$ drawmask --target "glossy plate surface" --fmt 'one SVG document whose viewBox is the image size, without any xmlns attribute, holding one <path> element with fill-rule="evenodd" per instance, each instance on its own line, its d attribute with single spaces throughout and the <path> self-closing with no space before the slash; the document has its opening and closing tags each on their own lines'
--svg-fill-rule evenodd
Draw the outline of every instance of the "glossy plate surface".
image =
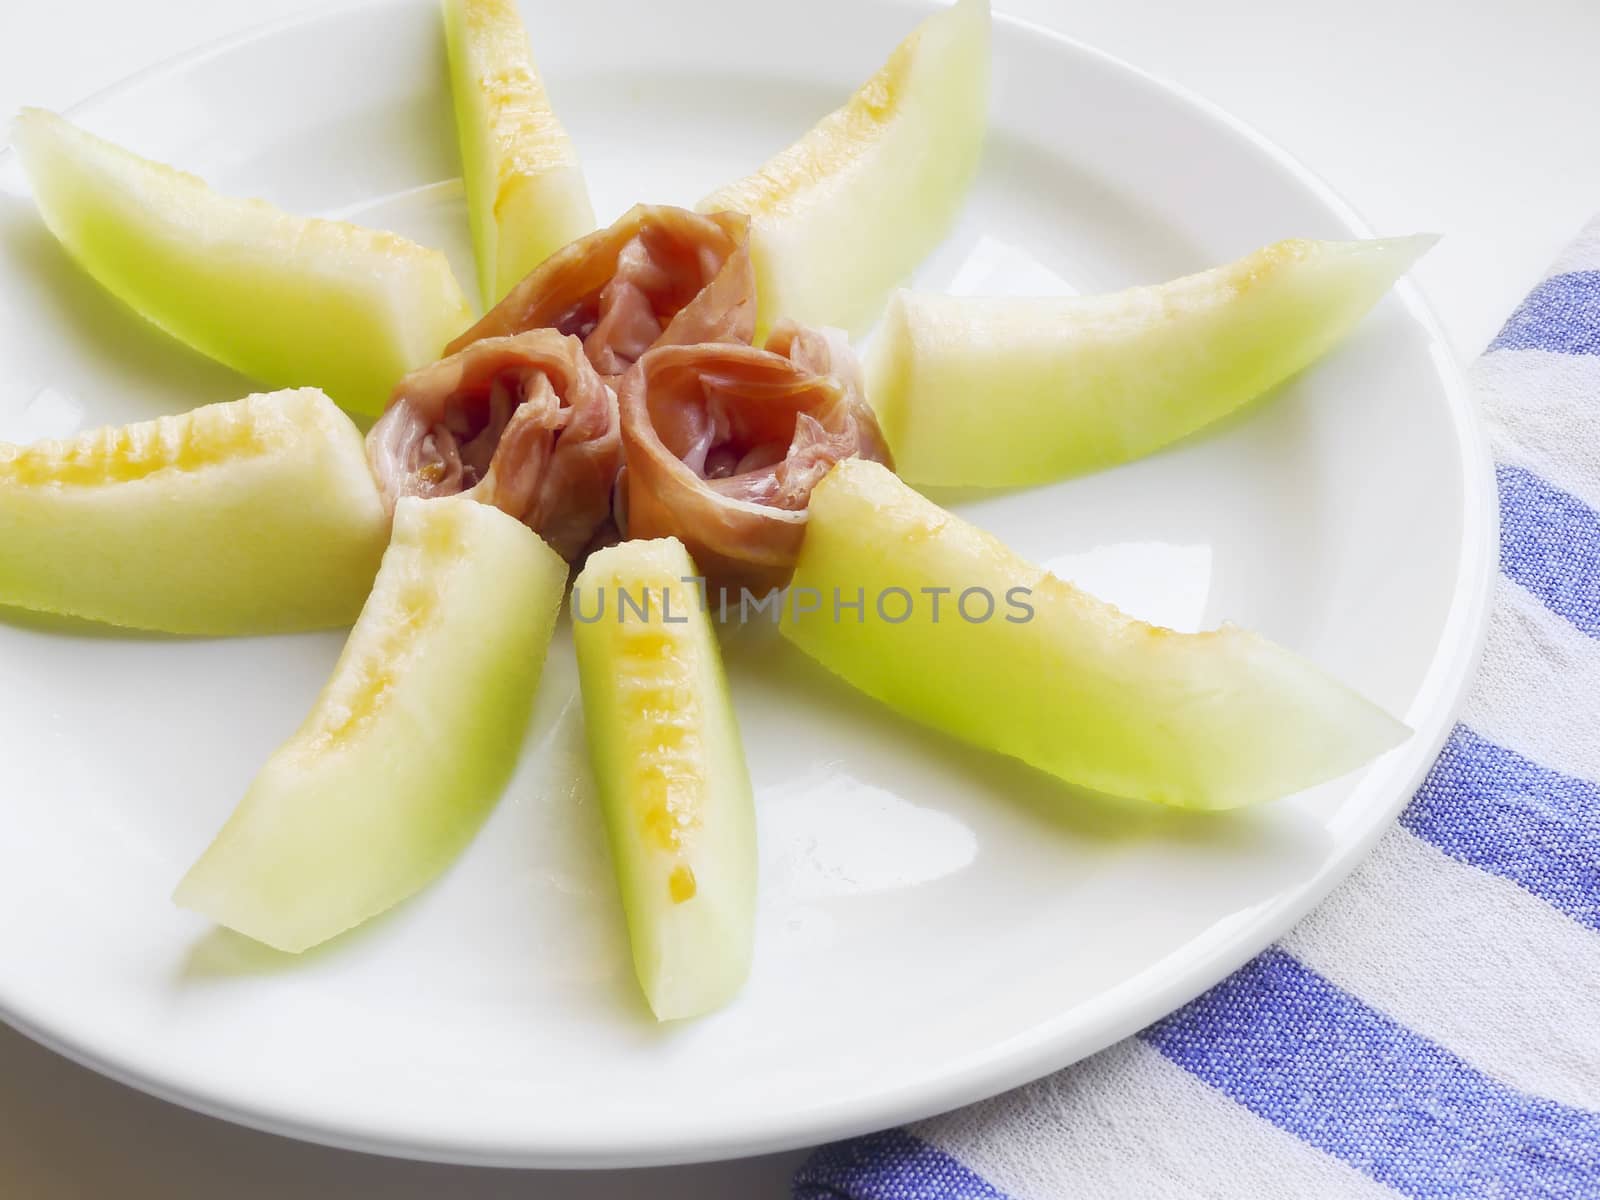
<svg viewBox="0 0 1600 1200">
<path fill-rule="evenodd" d="M 1363 773 L 1253 813 L 1213 818 L 1109 807 L 905 725 L 834 683 L 760 627 L 733 635 L 726 651 L 759 802 L 763 895 L 754 978 L 735 1006 L 697 1024 L 656 1028 L 636 991 L 584 759 L 570 638 L 559 632 L 520 774 L 479 840 L 438 885 L 380 921 L 298 961 L 271 954 L 171 906 L 169 892 L 277 744 L 296 727 L 337 656 L 341 635 L 216 642 L 137 637 L 19 617 L 0 627 L 0 1015 L 96 1068 L 186 1104 L 283 1133 L 395 1154 L 485 1163 L 621 1165 L 745 1154 L 880 1127 L 991 1094 L 1089 1054 L 1194 996 L 1280 933 L 1347 872 L 1409 795 L 1445 733 L 1477 652 L 1492 560 L 1493 498 L 1484 452 L 1448 347 L 1408 284 L 1382 304 L 1345 348 L 1244 417 L 1137 465 L 1021 493 L 943 498 L 1023 551 L 1149 619 L 1192 629 L 1230 620 L 1261 629 L 1326 666 L 1415 725 L 1417 737 Z M 1365 227 L 1291 160 L 1204 105 L 1086 48 L 997 19 L 992 132 L 983 169 L 959 229 L 919 274 L 919 284 L 969 291 L 1108 290 L 1200 269 L 1284 236 L 1359 237 Z M 450 251 L 462 281 L 472 280 L 437 10 L 421 0 L 342 9 L 177 60 L 95 98 L 76 114 L 88 127 L 235 191 L 391 228 Z M 587 168 L 602 221 L 639 199 L 687 203 L 757 164 L 847 95 L 925 10 L 913 4 L 832 0 L 756 18 L 736 0 L 527 2 L 537 55 Z M 235 398 L 250 387 L 143 326 L 71 267 L 34 216 L 13 155 L 0 156 L 0 438 L 23 440 Z"/>
</svg>

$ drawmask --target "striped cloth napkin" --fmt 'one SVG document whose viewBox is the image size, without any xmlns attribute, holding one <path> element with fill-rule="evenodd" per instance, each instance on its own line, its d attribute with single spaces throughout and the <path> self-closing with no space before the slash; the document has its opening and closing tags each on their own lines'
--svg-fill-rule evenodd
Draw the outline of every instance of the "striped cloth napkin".
<svg viewBox="0 0 1600 1200">
<path fill-rule="evenodd" d="M 1036 1084 L 947 1116 L 819 1150 L 795 1177 L 795 1200 L 1030 1200 L 1215 1198 L 1600 1198 L 1600 427 L 1600 220 L 1595 221 L 1518 309 L 1473 369 L 1476 393 L 1492 437 L 1502 513 L 1501 570 L 1480 678 L 1444 751 L 1400 820 L 1336 895 L 1285 938 L 1215 988 L 1134 1037 Z"/>
</svg>

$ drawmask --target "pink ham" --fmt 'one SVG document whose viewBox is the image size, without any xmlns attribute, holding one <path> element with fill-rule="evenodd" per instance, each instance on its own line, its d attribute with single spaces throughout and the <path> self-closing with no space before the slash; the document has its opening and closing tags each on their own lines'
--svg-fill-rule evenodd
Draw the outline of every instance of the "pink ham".
<svg viewBox="0 0 1600 1200">
<path fill-rule="evenodd" d="M 524 521 L 567 559 L 575 562 L 591 544 L 608 537 L 613 489 L 622 461 L 616 396 L 590 363 L 579 339 L 546 328 L 511 336 L 486 338 L 406 377 L 367 439 L 368 456 L 390 511 L 401 496 L 445 496 L 465 492 Z"/>
<path fill-rule="evenodd" d="M 624 533 L 633 538 L 675 536 L 684 542 L 712 588 L 764 592 L 788 582 L 803 533 L 811 490 L 835 463 L 852 455 L 890 463 L 889 452 L 861 390 L 859 368 L 844 335 L 807 330 L 786 322 L 773 331 L 765 349 L 735 344 L 675 345 L 651 349 L 622 380 L 619 396 L 626 459 Z"/>
<path fill-rule="evenodd" d="M 584 237 L 557 252 L 521 281 L 499 304 L 445 350 L 450 355 L 477 341 L 547 327 L 578 337 L 596 370 L 606 377 L 621 375 L 651 346 L 724 341 L 749 342 L 754 333 L 755 283 L 748 253 L 748 219 L 732 212 L 704 215 L 673 207 L 637 205 L 609 228 Z"/>
</svg>

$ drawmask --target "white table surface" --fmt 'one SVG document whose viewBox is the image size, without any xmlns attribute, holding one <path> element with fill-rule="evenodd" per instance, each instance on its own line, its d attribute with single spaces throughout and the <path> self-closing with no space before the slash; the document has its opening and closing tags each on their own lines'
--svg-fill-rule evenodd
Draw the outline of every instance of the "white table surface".
<svg viewBox="0 0 1600 1200">
<path fill-rule="evenodd" d="M 1463 359 L 1473 356 L 1570 235 L 1600 206 L 1600 154 L 1592 134 L 1600 103 L 1600 6 L 1589 0 L 1412 0 L 1215 0 L 1201 5 L 1184 0 L 996 0 L 997 7 L 1069 34 L 1188 87 L 1254 125 L 1322 174 L 1383 233 L 1435 230 L 1446 236 L 1416 272 Z M 296 1144 L 186 1112 L 96 1076 L 0 1028 L 0 1196 L 45 1200 L 329 1197 L 586 1200 L 756 1200 L 787 1195 L 787 1178 L 803 1154 L 646 1172 L 495 1172 L 403 1163 Z M 5 4 L 0 15 L 0 114 L 28 103 L 61 108 L 174 51 L 311 7 L 300 0 L 80 0 L 72 4 Z M 775 29 L 797 16 L 793 4 L 756 0 L 752 17 L 769 7 Z M 1093 120 L 1093 114 L 1062 114 L 1062 120 Z"/>
</svg>

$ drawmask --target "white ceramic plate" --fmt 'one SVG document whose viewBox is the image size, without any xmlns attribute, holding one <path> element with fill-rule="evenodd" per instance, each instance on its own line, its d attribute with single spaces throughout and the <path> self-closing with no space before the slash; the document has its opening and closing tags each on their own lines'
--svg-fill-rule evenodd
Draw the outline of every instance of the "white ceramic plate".
<svg viewBox="0 0 1600 1200">
<path fill-rule="evenodd" d="M 733 637 L 727 651 L 761 812 L 762 909 L 754 977 L 732 1008 L 689 1026 L 657 1028 L 636 993 L 582 754 L 569 639 L 558 635 L 522 770 L 486 829 L 450 873 L 414 902 L 300 961 L 272 954 L 172 907 L 167 895 L 275 745 L 295 727 L 335 660 L 339 635 L 215 642 L 140 637 L 21 618 L 0 627 L 0 1011 L 18 1027 L 94 1067 L 185 1104 L 279 1132 L 382 1152 L 482 1163 L 619 1165 L 732 1155 L 821 1140 L 932 1113 L 1034 1078 L 1110 1043 L 1194 996 L 1280 933 L 1347 872 L 1404 801 L 1442 739 L 1475 657 L 1489 580 L 1493 503 L 1485 457 L 1448 348 L 1406 285 L 1331 358 L 1244 418 L 1134 466 L 1026 492 L 960 501 L 962 513 L 1137 613 L 1190 629 L 1232 619 L 1294 646 L 1413 723 L 1416 737 L 1365 772 L 1259 811 L 1225 818 L 1107 809 L 1014 765 L 961 749 L 889 717 L 757 630 Z M 1294 162 L 1206 106 L 1090 50 L 1000 18 L 989 153 L 959 229 L 919 274 L 921 285 L 969 290 L 1106 290 L 1202 268 L 1283 236 L 1349 237 L 1368 231 Z M 471 279 L 437 11 L 421 1 L 347 8 L 182 58 L 100 96 L 77 111 L 87 126 L 237 192 L 389 227 L 451 251 L 463 281 Z M 918 5 L 837 0 L 751 12 L 740 0 L 531 2 L 524 5 L 554 98 L 580 148 L 602 220 L 638 199 L 687 203 L 786 144 L 864 78 L 924 11 Z M 34 216 L 13 156 L 0 160 L 0 437 L 18 441 L 235 398 L 248 384 L 148 330 L 71 267 Z"/>
</svg>

